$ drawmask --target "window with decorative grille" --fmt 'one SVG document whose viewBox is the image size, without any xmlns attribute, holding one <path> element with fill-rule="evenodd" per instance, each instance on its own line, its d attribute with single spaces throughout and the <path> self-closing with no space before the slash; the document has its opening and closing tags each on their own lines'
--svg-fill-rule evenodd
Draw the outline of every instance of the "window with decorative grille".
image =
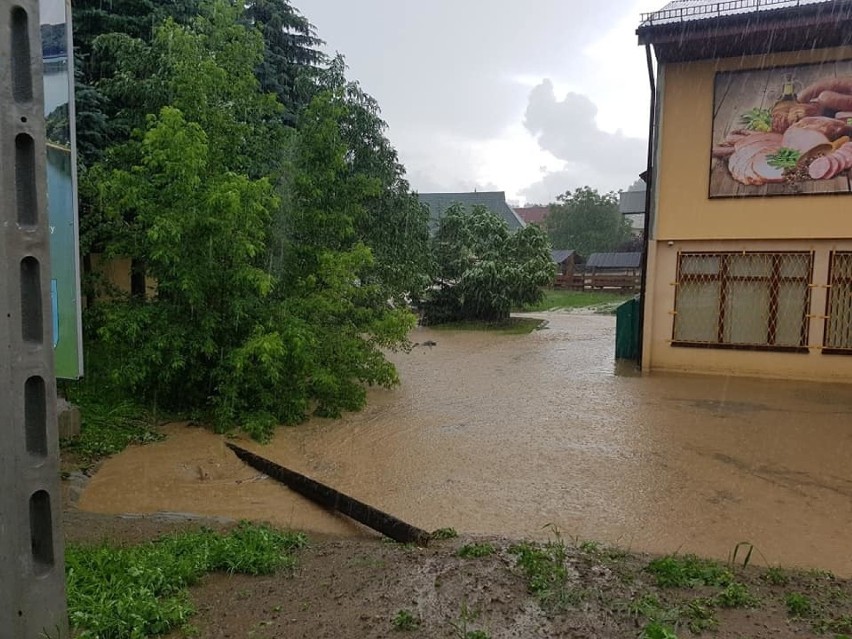
<svg viewBox="0 0 852 639">
<path fill-rule="evenodd" d="M 679 254 L 673 337 L 673 345 L 788 350 L 806 348 L 807 341 L 813 254 L 809 252 L 698 252 Z"/>
<path fill-rule="evenodd" d="M 831 351 L 852 354 L 852 252 L 833 252 L 831 256 L 829 283 L 829 290 L 824 345 L 825 349 Z"/>
</svg>

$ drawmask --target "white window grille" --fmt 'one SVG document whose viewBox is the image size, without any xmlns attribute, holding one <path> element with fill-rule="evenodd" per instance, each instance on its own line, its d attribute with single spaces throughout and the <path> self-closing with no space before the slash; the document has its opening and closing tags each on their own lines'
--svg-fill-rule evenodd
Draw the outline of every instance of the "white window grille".
<svg viewBox="0 0 852 639">
<path fill-rule="evenodd" d="M 679 254 L 673 337 L 673 345 L 778 350 L 801 350 L 806 348 L 807 342 L 813 255 L 809 252 L 697 252 Z"/>
<path fill-rule="evenodd" d="M 824 346 L 824 352 L 830 352 L 852 354 L 852 252 L 833 252 L 831 256 L 829 282 L 829 292 L 827 306 Z"/>
</svg>

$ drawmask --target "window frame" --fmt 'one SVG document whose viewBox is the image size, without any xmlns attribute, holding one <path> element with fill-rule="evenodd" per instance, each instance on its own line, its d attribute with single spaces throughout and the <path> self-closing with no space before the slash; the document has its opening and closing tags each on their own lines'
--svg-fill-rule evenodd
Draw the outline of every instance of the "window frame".
<svg viewBox="0 0 852 639">
<path fill-rule="evenodd" d="M 828 346 L 830 318 L 834 282 L 835 256 L 839 254 L 844 256 L 848 256 L 852 260 L 852 250 L 832 250 L 829 254 L 829 267 L 827 283 L 827 291 L 825 306 L 825 313 L 823 337 L 823 341 L 821 353 L 827 355 L 852 355 L 852 345 L 847 348 L 832 346 Z M 852 284 L 852 277 L 849 277 L 849 283 Z"/>
<path fill-rule="evenodd" d="M 813 280 L 815 256 L 814 251 L 678 251 L 672 329 L 671 346 L 688 348 L 798 353 L 810 353 L 809 342 Z M 728 343 L 724 342 L 726 305 L 729 282 L 767 282 L 769 286 L 770 306 L 770 314 L 767 323 L 767 341 L 771 337 L 775 338 L 778 316 L 778 300 L 781 282 L 805 283 L 806 295 L 800 345 L 754 344 Z M 677 340 L 676 335 L 678 318 L 677 314 L 679 289 L 682 283 L 691 281 L 719 282 L 719 308 L 716 318 L 717 342 L 705 342 Z M 770 256 L 772 260 L 770 277 L 756 276 L 729 276 L 729 256 L 754 255 Z M 719 273 L 715 274 L 683 274 L 682 270 L 684 257 L 720 257 Z M 806 276 L 798 277 L 780 276 L 781 256 L 808 256 L 808 271 Z"/>
</svg>

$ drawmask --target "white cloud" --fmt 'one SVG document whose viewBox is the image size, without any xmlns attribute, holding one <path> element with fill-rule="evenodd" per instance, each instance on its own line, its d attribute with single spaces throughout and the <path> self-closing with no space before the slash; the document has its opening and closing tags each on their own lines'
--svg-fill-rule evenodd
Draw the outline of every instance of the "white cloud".
<svg viewBox="0 0 852 639">
<path fill-rule="evenodd" d="M 557 111 L 583 113 L 583 104 L 563 104 L 555 96 L 586 95 L 594 115 L 584 114 L 607 148 L 614 146 L 621 128 L 628 147 L 647 130 L 648 90 L 643 51 L 636 45 L 635 29 L 641 11 L 657 9 L 662 0 L 615 0 L 595 4 L 554 0 L 537 0 L 531 5 L 509 0 L 432 0 L 428 2 L 389 0 L 296 0 L 296 5 L 315 26 L 330 50 L 344 52 L 352 77 L 377 99 L 389 124 L 389 136 L 407 168 L 412 185 L 422 191 L 496 188 L 519 200 L 529 185 L 546 179 L 548 190 L 567 184 L 556 192 L 588 183 L 605 189 L 628 185 L 645 166 L 612 169 L 610 160 L 598 160 L 590 166 L 574 159 L 568 166 L 562 142 Z M 530 93 L 548 77 L 552 84 L 555 104 L 536 104 L 555 112 L 543 116 L 537 140 L 523 125 L 525 109 L 529 109 Z"/>
<path fill-rule="evenodd" d="M 627 136 L 621 131 L 610 132 L 601 129 L 597 120 L 598 108 L 587 96 L 570 92 L 561 99 L 557 98 L 551 80 L 545 80 L 530 92 L 524 123 L 526 127 L 536 138 L 541 148 L 564 162 L 560 170 L 550 173 L 524 191 L 524 195 L 533 201 L 550 198 L 567 190 L 586 185 L 603 190 L 616 190 L 632 183 L 644 168 L 647 148 L 645 140 Z"/>
</svg>

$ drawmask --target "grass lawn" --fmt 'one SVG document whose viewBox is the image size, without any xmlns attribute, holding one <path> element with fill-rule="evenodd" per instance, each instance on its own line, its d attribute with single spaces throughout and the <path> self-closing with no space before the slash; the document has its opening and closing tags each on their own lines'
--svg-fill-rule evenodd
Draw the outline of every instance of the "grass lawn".
<svg viewBox="0 0 852 639">
<path fill-rule="evenodd" d="M 512 318 L 497 322 L 475 321 L 469 321 L 451 322 L 429 326 L 430 329 L 439 330 L 462 330 L 485 331 L 492 331 L 504 334 L 518 335 L 530 333 L 540 327 L 543 321 L 533 318 Z"/>
<path fill-rule="evenodd" d="M 634 295 L 630 294 L 589 291 L 567 291 L 546 289 L 544 298 L 540 303 L 526 306 L 517 310 L 522 312 L 543 311 L 557 309 L 565 309 L 584 308 L 605 305 L 617 304 L 631 299 Z"/>
</svg>

